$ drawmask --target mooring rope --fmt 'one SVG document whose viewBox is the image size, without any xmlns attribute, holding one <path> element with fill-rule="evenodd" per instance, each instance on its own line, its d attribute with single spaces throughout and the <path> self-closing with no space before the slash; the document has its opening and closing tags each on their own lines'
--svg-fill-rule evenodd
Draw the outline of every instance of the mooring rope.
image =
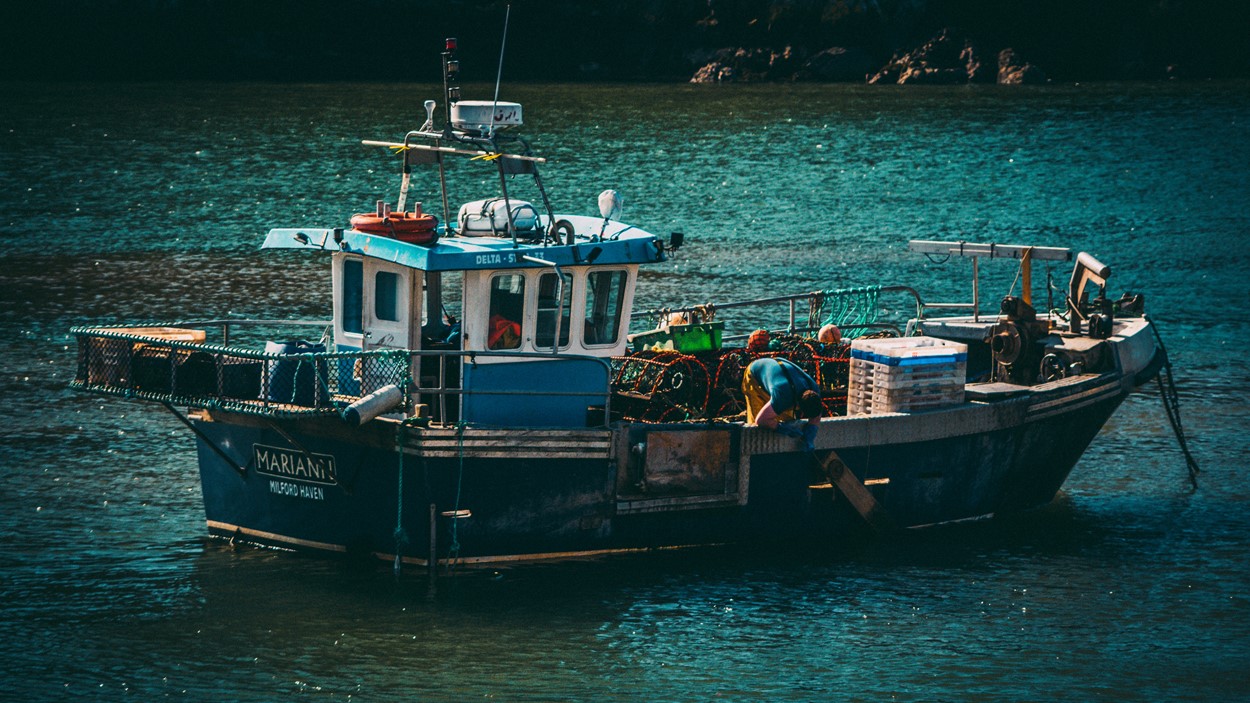
<svg viewBox="0 0 1250 703">
<path fill-rule="evenodd" d="M 457 482 L 451 528 L 451 537 L 448 549 L 448 557 L 449 565 L 459 558 L 460 544 L 458 540 L 458 526 L 460 519 L 460 509 L 462 482 L 464 470 L 464 433 L 467 423 L 463 422 L 457 423 L 458 470 Z"/>
<path fill-rule="evenodd" d="M 1188 446 L 1187 439 L 1182 426 L 1179 403 L 1179 394 L 1176 388 L 1169 355 L 1159 333 L 1157 325 L 1147 319 L 1159 345 L 1160 351 L 1163 355 L 1163 366 L 1156 378 L 1164 408 L 1185 459 L 1192 487 L 1198 489 L 1197 476 L 1200 469 Z"/>
<path fill-rule="evenodd" d="M 404 491 L 403 486 L 405 470 L 403 433 L 407 425 L 407 420 L 400 423 L 396 431 L 396 449 L 398 453 L 397 472 L 397 505 L 396 526 L 393 534 L 395 542 L 395 556 L 393 568 L 396 576 L 400 575 L 402 568 L 402 550 L 409 540 L 403 526 Z"/>
<path fill-rule="evenodd" d="M 398 453 L 397 470 L 397 505 L 396 526 L 393 534 L 395 541 L 395 558 L 393 568 L 396 576 L 400 575 L 402 568 L 402 551 L 409 541 L 408 535 L 403 527 L 405 455 L 404 438 L 404 433 L 411 423 L 418 421 L 416 417 L 402 420 L 396 430 L 395 445 Z M 411 385 L 411 371 L 405 371 L 403 379 L 403 391 L 402 407 L 406 412 L 409 405 L 408 390 Z"/>
</svg>

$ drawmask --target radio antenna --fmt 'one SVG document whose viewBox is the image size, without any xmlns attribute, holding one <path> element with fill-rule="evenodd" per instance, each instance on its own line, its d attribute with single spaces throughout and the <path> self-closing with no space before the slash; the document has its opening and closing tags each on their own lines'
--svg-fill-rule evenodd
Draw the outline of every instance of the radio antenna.
<svg viewBox="0 0 1250 703">
<path fill-rule="evenodd" d="M 487 137 L 493 139 L 496 118 L 499 93 L 502 74 L 502 69 L 508 28 L 510 16 L 510 3 L 506 7 L 505 20 L 499 61 L 497 73 L 497 78 L 492 108 L 490 125 Z"/>
</svg>

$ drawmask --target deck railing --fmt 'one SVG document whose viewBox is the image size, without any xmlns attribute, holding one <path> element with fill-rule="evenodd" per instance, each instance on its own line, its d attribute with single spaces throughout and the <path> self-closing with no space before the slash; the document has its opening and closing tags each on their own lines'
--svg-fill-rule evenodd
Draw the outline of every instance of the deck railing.
<svg viewBox="0 0 1250 703">
<path fill-rule="evenodd" d="M 382 349 L 327 351 L 331 323 L 323 320 L 270 320 L 216 319 L 143 327 L 82 327 L 71 330 L 79 339 L 79 368 L 73 387 L 85 391 L 187 406 L 274 417 L 334 415 L 368 394 L 392 385 L 401 389 L 404 415 L 428 414 L 435 423 L 452 424 L 475 417 L 495 399 L 535 398 L 526 408 L 559 402 L 553 397 L 586 398 L 587 425 L 602 426 L 612 419 L 613 396 L 625 396 L 617 412 L 624 418 L 648 418 L 663 409 L 689 419 L 727 416 L 741 410 L 739 383 L 743 367 L 755 356 L 745 350 L 710 350 L 715 358 L 698 358 L 677 352 L 655 359 L 634 355 L 621 359 L 544 352 Z M 688 312 L 706 322 L 721 311 L 753 308 L 751 328 L 724 337 L 725 342 L 740 340 L 757 327 L 788 333 L 801 348 L 770 350 L 769 354 L 793 355 L 834 394 L 845 385 L 845 360 L 837 349 L 827 354 L 798 336 L 811 337 L 827 321 L 836 321 L 847 339 L 882 330 L 903 334 L 895 322 L 879 320 L 881 295 L 901 295 L 921 319 L 927 307 L 915 290 L 905 285 L 798 294 L 719 304 L 656 309 L 635 313 L 635 319 Z M 603 374 L 583 375 L 574 391 L 559 382 L 536 388 L 519 376 L 476 375 L 467 389 L 460 379 L 482 359 L 495 361 L 579 361 L 602 367 Z M 290 338 L 292 330 L 323 328 L 322 344 L 290 343 L 266 352 L 262 340 Z M 687 378 L 674 364 L 702 365 L 704 372 Z M 770 308 L 772 325 L 758 311 Z M 602 419 L 589 419 L 601 403 Z M 688 382 L 696 376 L 704 385 Z"/>
<path fill-rule="evenodd" d="M 203 328 L 217 326 L 226 340 L 231 326 L 285 327 L 292 325 L 325 326 L 324 321 L 212 320 L 154 326 L 78 327 L 70 331 L 78 338 L 78 369 L 72 388 L 108 395 L 272 417 L 328 416 L 340 414 L 347 405 L 391 384 L 403 392 L 405 415 L 416 410 L 417 403 L 428 403 L 436 421 L 455 424 L 463 397 L 474 395 L 580 396 L 603 404 L 603 423 L 611 416 L 611 360 L 588 356 L 531 352 L 492 352 L 449 350 L 417 350 L 323 351 L 323 346 L 290 344 L 280 353 L 207 341 Z M 603 388 L 577 390 L 510 391 L 506 389 L 466 389 L 460 386 L 461 368 L 487 357 L 514 360 L 575 360 L 603 365 Z"/>
<path fill-rule="evenodd" d="M 878 330 L 890 330 L 901 334 L 901 328 L 895 322 L 882 322 L 877 319 L 876 299 L 882 295 L 900 294 L 914 304 L 914 318 L 922 320 L 926 309 L 937 306 L 925 304 L 916 290 L 908 286 L 888 286 L 811 292 L 725 303 L 691 305 L 644 310 L 633 313 L 633 319 L 664 319 L 673 314 L 688 313 L 706 322 L 725 310 L 784 306 L 781 315 L 774 314 L 774 320 L 781 321 L 781 325 L 774 329 L 757 320 L 752 328 L 739 334 L 725 335 L 725 342 L 745 339 L 753 329 L 759 328 L 811 336 L 827 321 L 827 305 L 830 300 L 861 298 L 856 302 L 862 307 L 854 312 L 860 319 L 837 321 L 847 338 Z"/>
</svg>

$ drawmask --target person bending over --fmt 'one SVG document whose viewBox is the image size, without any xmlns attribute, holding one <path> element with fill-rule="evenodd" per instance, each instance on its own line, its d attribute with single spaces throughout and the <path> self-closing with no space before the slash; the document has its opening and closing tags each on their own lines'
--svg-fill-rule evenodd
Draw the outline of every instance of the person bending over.
<svg viewBox="0 0 1250 703">
<path fill-rule="evenodd" d="M 775 430 L 783 427 L 782 423 L 806 417 L 810 428 L 802 432 L 805 438 L 814 437 L 816 425 L 823 412 L 818 384 L 814 379 L 795 364 L 785 359 L 762 358 L 754 361 L 746 369 L 743 380 L 743 391 L 746 401 L 748 422 Z"/>
</svg>

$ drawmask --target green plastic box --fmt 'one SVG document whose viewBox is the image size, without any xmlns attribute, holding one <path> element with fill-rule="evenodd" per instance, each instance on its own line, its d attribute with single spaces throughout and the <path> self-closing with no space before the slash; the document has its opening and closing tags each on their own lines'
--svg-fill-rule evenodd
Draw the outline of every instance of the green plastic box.
<svg viewBox="0 0 1250 703">
<path fill-rule="evenodd" d="M 685 353 L 696 353 L 721 349 L 724 322 L 709 322 L 684 325 L 672 325 L 667 328 L 657 329 L 629 336 L 633 351 L 640 351 L 657 347 L 664 350 L 673 350 Z"/>
</svg>

